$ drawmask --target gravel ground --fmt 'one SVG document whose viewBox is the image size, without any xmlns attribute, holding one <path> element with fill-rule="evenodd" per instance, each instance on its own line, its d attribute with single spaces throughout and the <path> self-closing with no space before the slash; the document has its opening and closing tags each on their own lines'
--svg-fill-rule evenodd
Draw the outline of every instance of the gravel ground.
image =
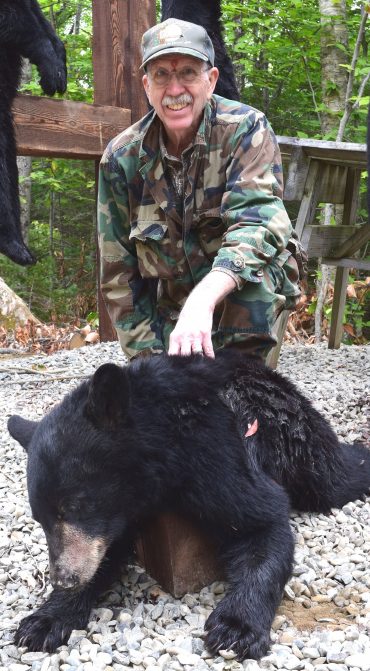
<svg viewBox="0 0 370 671">
<path fill-rule="evenodd" d="M 292 579 L 287 586 L 283 603 L 273 624 L 271 652 L 259 662 L 247 660 L 241 665 L 226 651 L 214 659 L 205 651 L 202 639 L 204 620 L 223 595 L 224 585 L 217 582 L 195 594 L 187 594 L 180 600 L 165 594 L 141 568 L 132 566 L 93 612 L 87 630 L 73 632 L 68 645 L 60 647 L 56 654 L 32 653 L 12 645 L 12 637 L 18 621 L 39 603 L 48 591 L 48 566 L 46 546 L 41 528 L 31 519 L 26 490 L 25 457 L 22 450 L 9 436 L 5 427 L 9 414 L 18 413 L 33 419 L 38 419 L 99 364 L 109 361 L 123 362 L 123 357 L 116 342 L 56 353 L 51 358 L 40 355 L 27 358 L 0 358 L 0 455 L 1 460 L 0 485 L 1 508 L 0 553 L 1 618 L 0 625 L 0 670 L 19 671 L 100 671 L 104 670 L 165 671 L 215 670 L 250 671 L 266 670 L 370 671 L 370 561 L 370 502 L 355 501 L 329 515 L 292 515 L 292 524 L 296 537 L 296 562 Z M 360 440 L 370 442 L 369 416 L 370 347 L 345 347 L 333 352 L 323 345 L 306 347 L 287 346 L 283 349 L 279 364 L 280 371 L 295 380 L 301 389 L 329 419 L 339 435 L 349 441 Z"/>
</svg>

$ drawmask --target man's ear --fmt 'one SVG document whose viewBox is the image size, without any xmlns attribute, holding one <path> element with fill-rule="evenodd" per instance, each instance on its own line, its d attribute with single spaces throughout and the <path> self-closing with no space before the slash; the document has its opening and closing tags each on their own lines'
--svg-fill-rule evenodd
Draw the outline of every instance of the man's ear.
<svg viewBox="0 0 370 671">
<path fill-rule="evenodd" d="M 151 104 L 150 97 L 150 85 L 148 75 L 145 73 L 142 78 L 142 81 L 146 95 L 150 104 Z"/>
<path fill-rule="evenodd" d="M 218 68 L 214 67 L 211 68 L 211 69 L 207 71 L 209 82 L 208 99 L 210 99 L 213 93 L 217 83 L 219 76 L 219 72 Z"/>
<path fill-rule="evenodd" d="M 12 415 L 9 419 L 7 424 L 9 433 L 14 439 L 18 441 L 23 448 L 28 452 L 28 446 L 39 423 L 40 422 L 35 421 L 31 421 L 23 418 L 17 415 Z"/>
<path fill-rule="evenodd" d="M 86 414 L 96 427 L 112 429 L 123 421 L 128 413 L 130 401 L 130 395 L 128 375 L 125 369 L 113 364 L 108 363 L 101 366 L 97 369 L 91 380 L 86 407 Z"/>
</svg>

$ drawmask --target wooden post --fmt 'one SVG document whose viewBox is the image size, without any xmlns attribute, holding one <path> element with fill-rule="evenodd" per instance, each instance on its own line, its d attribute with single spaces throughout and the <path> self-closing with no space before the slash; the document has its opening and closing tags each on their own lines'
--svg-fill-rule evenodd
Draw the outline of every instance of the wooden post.
<svg viewBox="0 0 370 671">
<path fill-rule="evenodd" d="M 332 309 L 332 314 L 328 345 L 329 349 L 337 349 L 340 347 L 343 330 L 343 318 L 346 300 L 346 292 L 348 280 L 349 268 L 337 267 L 336 272 L 334 290 L 334 295 Z"/>
<path fill-rule="evenodd" d="M 162 588 L 168 591 L 176 597 L 180 597 L 189 592 L 193 592 L 212 582 L 223 578 L 222 568 L 217 559 L 215 546 L 209 537 L 187 520 L 177 515 L 166 513 L 151 521 L 144 530 L 142 536 L 137 545 L 137 550 L 140 560 L 148 573 L 158 581 Z"/>
<path fill-rule="evenodd" d="M 94 80 L 94 102 L 103 105 L 109 105 L 131 109 L 131 123 L 135 122 L 149 110 L 141 81 L 142 75 L 140 71 L 141 57 L 140 47 L 142 34 L 155 23 L 155 0 L 92 0 L 93 16 L 93 58 Z M 101 295 L 99 271 L 98 272 L 98 304 L 100 337 L 102 341 L 109 341 L 116 340 L 116 334 L 113 328 Z"/>
</svg>

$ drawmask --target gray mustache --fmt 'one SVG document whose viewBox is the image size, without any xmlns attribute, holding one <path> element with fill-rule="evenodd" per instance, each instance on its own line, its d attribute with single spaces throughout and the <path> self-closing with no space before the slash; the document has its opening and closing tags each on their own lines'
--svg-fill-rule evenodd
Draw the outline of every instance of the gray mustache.
<svg viewBox="0 0 370 671">
<path fill-rule="evenodd" d="M 170 105 L 181 104 L 190 104 L 194 101 L 193 100 L 192 96 L 189 94 L 182 94 L 182 95 L 175 97 L 169 96 L 165 96 L 162 101 L 162 105 L 166 106 Z"/>
</svg>

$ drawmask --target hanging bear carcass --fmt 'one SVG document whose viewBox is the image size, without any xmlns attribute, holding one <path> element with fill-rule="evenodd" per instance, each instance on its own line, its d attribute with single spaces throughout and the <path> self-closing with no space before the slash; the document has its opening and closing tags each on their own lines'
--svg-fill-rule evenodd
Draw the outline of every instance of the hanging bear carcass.
<svg viewBox="0 0 370 671">
<path fill-rule="evenodd" d="M 35 258 L 23 241 L 21 233 L 19 196 L 18 187 L 18 170 L 16 160 L 16 147 L 12 114 L 12 106 L 21 79 L 22 57 L 27 58 L 37 66 L 40 76 L 40 83 L 43 90 L 47 95 L 53 95 L 57 92 L 62 94 L 66 89 L 67 74 L 66 69 L 66 57 L 64 45 L 55 33 L 51 25 L 45 18 L 36 0 L 1 0 L 0 5 L 0 186 L 0 252 L 9 257 L 13 261 L 21 265 L 29 265 L 35 262 Z"/>
<path fill-rule="evenodd" d="M 222 33 L 221 22 L 221 5 L 220 0 L 203 0 L 201 3 L 197 0 L 162 0 L 162 21 L 170 18 L 174 18 L 199 24 L 204 27 L 212 40 L 215 52 L 215 66 L 219 69 L 220 75 L 216 86 L 215 93 L 223 97 L 234 100 L 239 100 L 240 96 L 236 82 L 232 62 L 227 53 Z"/>
</svg>

